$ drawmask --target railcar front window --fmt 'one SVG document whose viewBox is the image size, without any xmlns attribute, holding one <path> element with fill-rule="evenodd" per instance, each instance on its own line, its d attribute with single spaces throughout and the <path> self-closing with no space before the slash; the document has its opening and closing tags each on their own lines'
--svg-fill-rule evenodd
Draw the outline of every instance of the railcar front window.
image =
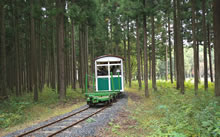
<svg viewBox="0 0 220 137">
<path fill-rule="evenodd" d="M 121 61 L 111 61 L 110 64 L 121 64 Z"/>
<path fill-rule="evenodd" d="M 108 76 L 108 67 L 106 66 L 98 66 L 97 69 L 97 75 L 100 76 Z"/>
<path fill-rule="evenodd" d="M 119 75 L 117 74 L 121 75 L 121 66 L 119 65 L 112 65 L 114 66 L 110 66 L 110 72 L 114 75 Z"/>
<path fill-rule="evenodd" d="M 97 65 L 106 64 L 108 64 L 108 62 L 97 62 Z"/>
</svg>

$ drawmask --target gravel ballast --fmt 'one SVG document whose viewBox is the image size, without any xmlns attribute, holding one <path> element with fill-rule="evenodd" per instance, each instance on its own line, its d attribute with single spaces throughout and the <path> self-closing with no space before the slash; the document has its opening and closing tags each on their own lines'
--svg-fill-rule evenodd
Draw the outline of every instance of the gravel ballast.
<svg viewBox="0 0 220 137">
<path fill-rule="evenodd" d="M 123 93 L 118 100 L 106 109 L 90 118 L 87 120 L 77 125 L 72 127 L 61 133 L 55 136 L 63 137 L 64 136 L 72 136 L 70 137 L 79 136 L 83 137 L 88 136 L 95 136 L 98 131 L 99 128 L 103 127 L 116 117 L 119 111 L 121 111 L 123 107 L 127 105 L 127 94 L 125 93 Z M 64 117 L 70 114 L 78 111 L 83 109 L 87 107 L 87 105 L 85 105 L 81 107 L 63 115 L 62 115 L 52 118 L 51 119 L 32 126 L 18 131 L 12 133 L 5 136 L 3 137 L 13 137 L 36 128 L 51 122 Z M 39 134 L 35 133 L 34 136 L 38 137 L 42 137 L 47 136 L 43 134 Z"/>
</svg>

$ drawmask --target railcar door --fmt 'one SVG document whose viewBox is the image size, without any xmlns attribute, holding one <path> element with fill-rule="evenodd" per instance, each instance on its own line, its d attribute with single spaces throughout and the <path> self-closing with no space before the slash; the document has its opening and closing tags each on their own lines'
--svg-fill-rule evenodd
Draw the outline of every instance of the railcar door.
<svg viewBox="0 0 220 137">
<path fill-rule="evenodd" d="M 96 73 L 97 79 L 97 86 L 96 84 L 98 91 L 109 91 L 109 71 L 108 62 L 97 62 L 96 72 L 97 74 Z"/>
<path fill-rule="evenodd" d="M 122 75 L 122 70 L 121 61 L 113 61 L 115 62 L 110 62 L 110 72 L 113 76 L 113 79 L 112 77 L 110 81 L 111 85 L 111 90 L 115 90 L 119 91 L 120 90 L 121 92 L 122 88 L 122 77 L 121 73 Z"/>
</svg>

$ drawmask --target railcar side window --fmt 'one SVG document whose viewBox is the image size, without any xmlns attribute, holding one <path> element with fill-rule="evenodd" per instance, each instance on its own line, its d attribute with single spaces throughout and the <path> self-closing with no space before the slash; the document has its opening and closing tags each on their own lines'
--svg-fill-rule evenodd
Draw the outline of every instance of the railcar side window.
<svg viewBox="0 0 220 137">
<path fill-rule="evenodd" d="M 110 72 L 114 73 L 112 74 L 115 75 L 119 75 L 117 74 L 121 75 L 121 66 L 119 65 L 113 65 L 111 66 L 110 67 Z"/>
<path fill-rule="evenodd" d="M 107 76 L 108 74 L 108 66 L 97 66 L 97 75 L 100 76 Z"/>
</svg>

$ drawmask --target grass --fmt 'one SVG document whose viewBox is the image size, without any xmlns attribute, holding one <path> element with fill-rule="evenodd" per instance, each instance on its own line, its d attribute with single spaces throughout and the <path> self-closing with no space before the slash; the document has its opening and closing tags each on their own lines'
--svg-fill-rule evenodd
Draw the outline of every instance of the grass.
<svg viewBox="0 0 220 137">
<path fill-rule="evenodd" d="M 42 92 L 39 93 L 39 101 L 37 102 L 33 102 L 33 94 L 31 93 L 26 94 L 20 97 L 12 96 L 11 96 L 9 100 L 4 101 L 0 103 L 0 136 L 2 136 L 14 131 L 18 130 L 48 119 L 52 117 L 60 115 L 71 111 L 85 104 L 84 97 L 80 89 L 76 89 L 74 92 L 70 87 L 67 89 L 66 96 L 66 100 L 62 102 L 60 102 L 58 98 L 58 94 L 53 90 L 51 88 L 45 87 Z"/>
<path fill-rule="evenodd" d="M 129 95 L 128 106 L 123 113 L 127 117 L 120 117 L 114 121 L 110 122 L 109 125 L 104 133 L 110 136 L 172 136 L 179 137 L 196 136 L 194 137 L 220 136 L 220 98 L 214 97 L 214 83 L 209 83 L 209 91 L 204 91 L 202 85 L 199 85 L 199 89 L 197 97 L 194 95 L 193 84 L 190 82 L 186 82 L 185 85 L 186 87 L 184 96 L 179 91 L 175 89 L 175 84 L 171 84 L 170 82 L 161 81 L 157 81 L 157 85 L 158 91 L 152 91 L 152 88 L 150 86 L 150 98 L 145 98 L 143 90 L 138 91 L 138 82 L 133 82 L 131 88 L 125 88 Z M 148 84 L 151 85 L 151 82 Z"/>
<path fill-rule="evenodd" d="M 119 115 L 118 119 L 111 121 L 102 136 L 173 136 L 178 137 L 197 136 L 201 137 L 214 136 L 220 136 L 220 98 L 214 97 L 214 84 L 209 82 L 209 91 L 203 91 L 204 86 L 199 84 L 199 89 L 197 97 L 194 95 L 193 84 L 189 81 L 185 83 L 185 93 L 183 96 L 179 91 L 175 89 L 175 85 L 165 81 L 157 81 L 157 91 L 152 91 L 151 82 L 149 84 L 150 97 L 145 99 L 143 90 L 138 91 L 138 83 L 134 81 L 131 88 L 125 87 L 129 95 L 128 102 L 128 106 L 123 113 Z M 45 87 L 43 91 L 39 95 L 39 102 L 33 102 L 33 94 L 26 94 L 20 97 L 11 96 L 9 100 L 0 103 L 0 136 L 2 136 L 9 133 L 29 126 L 48 119 L 52 117 L 66 113 L 84 104 L 84 96 L 79 88 L 73 91 L 69 87 L 67 90 L 67 98 L 64 102 L 60 102 L 56 93 L 52 89 Z M 93 120 L 91 119 L 86 122 L 90 122 Z"/>
</svg>

